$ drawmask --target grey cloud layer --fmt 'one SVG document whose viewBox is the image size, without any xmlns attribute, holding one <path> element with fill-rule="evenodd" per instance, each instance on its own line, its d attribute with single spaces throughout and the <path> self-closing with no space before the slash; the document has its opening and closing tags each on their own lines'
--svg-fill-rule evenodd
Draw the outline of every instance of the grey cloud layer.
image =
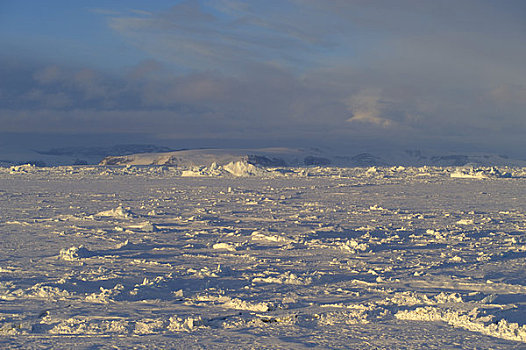
<svg viewBox="0 0 526 350">
<path fill-rule="evenodd" d="M 112 75 L 84 67 L 28 66 L 4 67 L 6 78 L 0 87 L 0 120 L 8 131 L 29 128 L 71 131 L 110 132 L 142 131 L 175 138 L 191 134 L 218 139 L 235 137 L 302 140 L 306 143 L 344 142 L 354 139 L 374 144 L 393 139 L 447 144 L 465 142 L 503 149 L 511 145 L 524 145 L 523 136 L 526 131 L 526 74 L 522 63 L 526 61 L 525 30 L 526 5 L 519 1 L 503 1 L 498 7 L 494 1 L 415 1 L 411 0 L 391 1 L 327 1 L 301 0 L 253 2 L 222 0 L 206 2 L 208 6 L 200 6 L 197 1 L 186 1 L 161 13 L 132 12 L 125 14 L 106 13 L 109 26 L 131 44 L 149 54 L 153 58 L 128 69 L 124 74 Z"/>
<path fill-rule="evenodd" d="M 0 113 L 1 120 L 8 131 L 20 131 L 31 126 L 35 128 L 68 132 L 83 130 L 111 132 L 136 131 L 141 130 L 152 133 L 168 133 L 167 128 L 173 128 L 174 137 L 192 132 L 202 135 L 224 136 L 248 133 L 272 134 L 290 125 L 305 130 L 315 128 L 317 124 L 337 123 L 338 119 L 344 118 L 346 112 L 343 104 L 332 98 L 329 93 L 312 87 L 289 73 L 271 67 L 259 72 L 259 78 L 239 79 L 211 73 L 196 73 L 174 76 L 161 69 L 158 63 L 149 60 L 129 71 L 129 75 L 117 79 L 92 70 L 84 69 L 73 70 L 52 66 L 12 73 L 17 76 L 20 86 L 16 89 L 2 91 L 3 107 Z M 318 118 L 319 113 L 329 111 L 331 118 Z"/>
</svg>

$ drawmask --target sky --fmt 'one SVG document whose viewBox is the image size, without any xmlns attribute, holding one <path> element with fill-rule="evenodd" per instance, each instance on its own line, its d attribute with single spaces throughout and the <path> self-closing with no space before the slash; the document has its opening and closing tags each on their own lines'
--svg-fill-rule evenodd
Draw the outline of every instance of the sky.
<svg viewBox="0 0 526 350">
<path fill-rule="evenodd" d="M 22 135 L 37 135 L 43 144 L 81 140 L 86 143 L 112 140 L 139 143 L 145 141 L 178 147 L 263 147 L 267 146 L 312 147 L 352 150 L 360 148 L 441 149 L 449 151 L 493 151 L 526 158 L 526 4 L 523 0 L 209 0 L 152 1 L 0 0 L 0 134 L 6 140 Z"/>
</svg>

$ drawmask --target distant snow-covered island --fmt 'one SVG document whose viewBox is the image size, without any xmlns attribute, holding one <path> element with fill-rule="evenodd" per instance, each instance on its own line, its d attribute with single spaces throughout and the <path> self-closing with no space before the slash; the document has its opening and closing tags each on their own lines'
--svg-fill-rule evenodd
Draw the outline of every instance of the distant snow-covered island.
<svg viewBox="0 0 526 350">
<path fill-rule="evenodd" d="M 314 147 L 308 148 L 275 147 L 269 148 L 216 148 L 178 149 L 150 144 L 120 144 L 111 146 L 85 146 L 57 147 L 43 150 L 38 147 L 25 147 L 0 145 L 0 166 L 9 166 L 27 164 L 38 166 L 77 165 L 122 165 L 205 166 L 209 166 L 213 163 L 223 165 L 235 161 L 246 161 L 251 164 L 262 167 L 288 167 L 321 166 L 353 167 L 388 166 L 462 166 L 468 165 L 481 166 L 526 166 L 526 160 L 518 159 L 494 153 L 450 152 L 431 150 L 374 150 L 358 149 L 334 150 Z"/>
<path fill-rule="evenodd" d="M 518 160 L 499 155 L 491 154 L 449 154 L 431 153 L 427 154 L 419 151 L 393 151 L 380 155 L 376 155 L 369 153 L 360 153 L 352 155 L 343 155 L 319 149 L 272 148 L 265 148 L 261 149 L 205 149 L 183 150 L 167 152 L 152 152 L 126 155 L 108 156 L 101 161 L 99 165 L 154 165 L 177 166 L 209 166 L 213 163 L 221 165 L 237 161 L 245 161 L 256 166 L 267 167 L 293 167 L 316 166 L 357 167 L 382 166 L 394 166 L 398 165 L 407 166 L 462 166 L 466 165 L 491 166 L 526 166 L 526 161 Z"/>
</svg>

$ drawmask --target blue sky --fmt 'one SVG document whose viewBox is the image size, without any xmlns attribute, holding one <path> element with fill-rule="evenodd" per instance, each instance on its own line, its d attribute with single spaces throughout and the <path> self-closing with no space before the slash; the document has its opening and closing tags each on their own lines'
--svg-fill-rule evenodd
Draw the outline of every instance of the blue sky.
<svg viewBox="0 0 526 350">
<path fill-rule="evenodd" d="M 22 1 L 0 0 L 0 132 L 5 134 L 34 133 L 55 135 L 126 135 L 131 143 L 146 138 L 175 146 L 285 146 L 380 147 L 463 149 L 512 153 L 525 156 L 526 108 L 526 3 L 522 1 L 456 0 L 265 0 L 107 1 Z"/>
</svg>

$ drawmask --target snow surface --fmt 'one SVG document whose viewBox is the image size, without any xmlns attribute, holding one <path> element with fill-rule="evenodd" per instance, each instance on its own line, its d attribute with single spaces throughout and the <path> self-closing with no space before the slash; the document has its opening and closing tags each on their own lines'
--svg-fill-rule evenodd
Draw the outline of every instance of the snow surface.
<svg viewBox="0 0 526 350">
<path fill-rule="evenodd" d="M 0 168 L 0 230 L 2 237 L 0 268 L 0 346 L 6 348 L 212 348 L 304 349 L 309 348 L 393 349 L 526 349 L 526 168 L 493 168 L 389 167 L 351 168 L 312 167 L 300 168 L 264 168 L 239 160 L 193 167 L 105 166 L 69 166 L 46 168 L 27 165 Z"/>
</svg>

